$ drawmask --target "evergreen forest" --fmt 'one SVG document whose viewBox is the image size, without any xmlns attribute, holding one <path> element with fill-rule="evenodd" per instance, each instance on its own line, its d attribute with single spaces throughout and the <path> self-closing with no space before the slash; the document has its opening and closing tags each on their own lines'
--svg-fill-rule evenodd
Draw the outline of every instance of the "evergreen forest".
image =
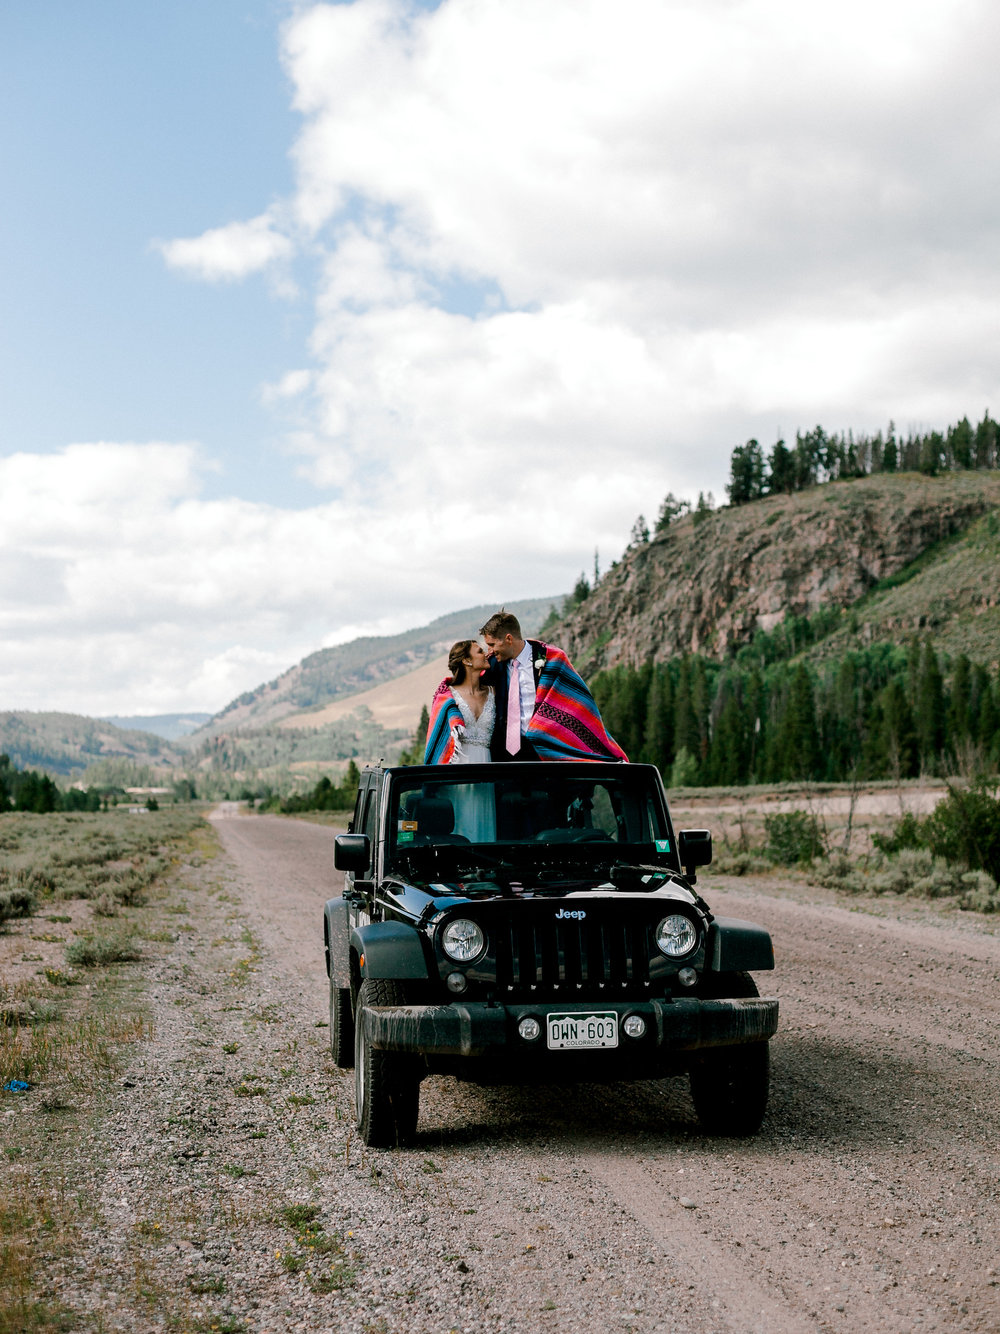
<svg viewBox="0 0 1000 1334">
<path fill-rule="evenodd" d="M 966 417 L 943 432 L 911 433 L 899 439 L 891 422 L 885 436 L 880 431 L 872 435 L 827 433 L 820 425 L 807 432 L 798 432 L 792 448 L 779 438 L 767 455 L 755 438 L 732 450 L 727 496 L 731 505 L 742 505 L 770 494 L 791 494 L 828 481 L 885 473 L 916 472 L 931 476 L 953 471 L 998 469 L 1000 462 L 996 422 L 986 412 L 981 422 L 974 427 Z M 671 495 L 657 528 L 666 527 L 677 514 L 670 512 L 670 501 L 678 509 Z"/>
<path fill-rule="evenodd" d="M 906 648 L 882 642 L 815 664 L 800 652 L 821 628 L 811 623 L 835 611 L 810 620 L 791 618 L 769 634 L 761 634 L 726 664 L 695 654 L 638 668 L 618 667 L 600 673 L 590 684 L 607 726 L 632 760 L 656 764 L 671 787 L 808 781 L 899 780 L 926 774 L 940 776 L 995 771 L 1000 761 L 1000 678 L 961 654 L 950 661 L 925 642 L 912 641 Z"/>
</svg>

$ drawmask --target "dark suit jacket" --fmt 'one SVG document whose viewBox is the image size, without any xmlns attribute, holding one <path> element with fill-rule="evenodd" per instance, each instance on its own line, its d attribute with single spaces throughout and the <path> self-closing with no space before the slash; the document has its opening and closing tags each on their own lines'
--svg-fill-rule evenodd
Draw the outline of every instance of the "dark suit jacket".
<svg viewBox="0 0 1000 1334">
<path fill-rule="evenodd" d="M 506 732 L 508 709 L 509 666 L 507 662 L 498 662 L 492 654 L 489 659 L 489 666 L 482 679 L 484 683 L 493 688 L 496 702 L 496 713 L 490 748 L 492 761 L 496 763 L 517 760 L 534 760 L 538 758 L 531 744 L 522 738 L 521 750 L 515 756 L 509 753 L 506 746 Z M 532 652 L 532 667 L 534 678 L 536 691 L 541 669 L 534 664 L 540 659 L 544 659 L 546 646 L 541 640 L 527 640 Z"/>
</svg>

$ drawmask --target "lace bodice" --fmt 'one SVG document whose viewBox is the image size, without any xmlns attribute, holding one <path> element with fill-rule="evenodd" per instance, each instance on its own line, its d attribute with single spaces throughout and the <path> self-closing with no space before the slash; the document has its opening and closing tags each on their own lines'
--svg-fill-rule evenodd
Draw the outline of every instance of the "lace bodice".
<svg viewBox="0 0 1000 1334">
<path fill-rule="evenodd" d="M 480 716 L 476 718 L 466 700 L 458 691 L 451 689 L 451 693 L 463 717 L 465 732 L 462 744 L 464 748 L 471 746 L 489 747 L 495 723 L 496 708 L 494 692 L 489 690 L 487 699 Z"/>
</svg>

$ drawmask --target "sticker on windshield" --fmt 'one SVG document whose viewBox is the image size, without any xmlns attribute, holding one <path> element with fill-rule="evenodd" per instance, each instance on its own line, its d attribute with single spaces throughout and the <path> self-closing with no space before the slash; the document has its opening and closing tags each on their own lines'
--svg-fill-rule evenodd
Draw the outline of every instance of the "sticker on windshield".
<svg viewBox="0 0 1000 1334">
<path fill-rule="evenodd" d="M 414 841 L 415 837 L 415 833 L 409 830 L 398 832 L 397 842 L 401 844 Z"/>
<path fill-rule="evenodd" d="M 669 839 L 655 839 L 655 848 L 657 852 L 670 852 L 670 843 Z"/>
<path fill-rule="evenodd" d="M 417 832 L 418 828 L 418 821 L 402 820 L 399 823 L 399 830 L 403 832 Z"/>
</svg>

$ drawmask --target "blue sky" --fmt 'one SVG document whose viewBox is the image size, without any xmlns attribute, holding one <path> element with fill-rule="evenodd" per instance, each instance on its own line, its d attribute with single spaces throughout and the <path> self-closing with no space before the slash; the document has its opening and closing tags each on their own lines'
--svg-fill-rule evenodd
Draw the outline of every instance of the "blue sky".
<svg viewBox="0 0 1000 1334">
<path fill-rule="evenodd" d="M 999 409 L 1000 107 L 995 91 L 1000 11 L 986 0 L 843 0 L 835 8 L 785 0 L 520 0 L 357 0 L 343 5 L 244 0 L 160 4 L 38 2 L 0 10 L 0 638 L 0 707 L 118 714 L 218 708 L 327 643 L 413 626 L 459 606 L 548 594 L 619 555 L 640 510 L 652 519 L 664 494 L 722 496 L 733 445 L 823 424 L 828 430 L 925 429 Z"/>
<path fill-rule="evenodd" d="M 4 369 L 0 394 L 0 449 L 46 451 L 90 440 L 198 440 L 225 462 L 225 473 L 207 477 L 208 493 L 234 488 L 246 497 L 306 504 L 310 494 L 290 470 L 272 464 L 281 429 L 259 403 L 259 386 L 299 359 L 309 330 L 308 307 L 274 304 L 263 278 L 220 290 L 177 278 L 151 244 L 153 238 L 188 234 L 257 210 L 261 200 L 289 192 L 293 182 L 288 156 L 298 124 L 279 57 L 278 29 L 289 7 L 267 0 L 174 1 L 153 6 L 106 2 L 83 5 L 63 2 L 5 6 L 0 21 L 0 113 L 7 129 L 0 143 L 0 175 L 6 184 L 0 219 L 0 348 Z"/>
</svg>

